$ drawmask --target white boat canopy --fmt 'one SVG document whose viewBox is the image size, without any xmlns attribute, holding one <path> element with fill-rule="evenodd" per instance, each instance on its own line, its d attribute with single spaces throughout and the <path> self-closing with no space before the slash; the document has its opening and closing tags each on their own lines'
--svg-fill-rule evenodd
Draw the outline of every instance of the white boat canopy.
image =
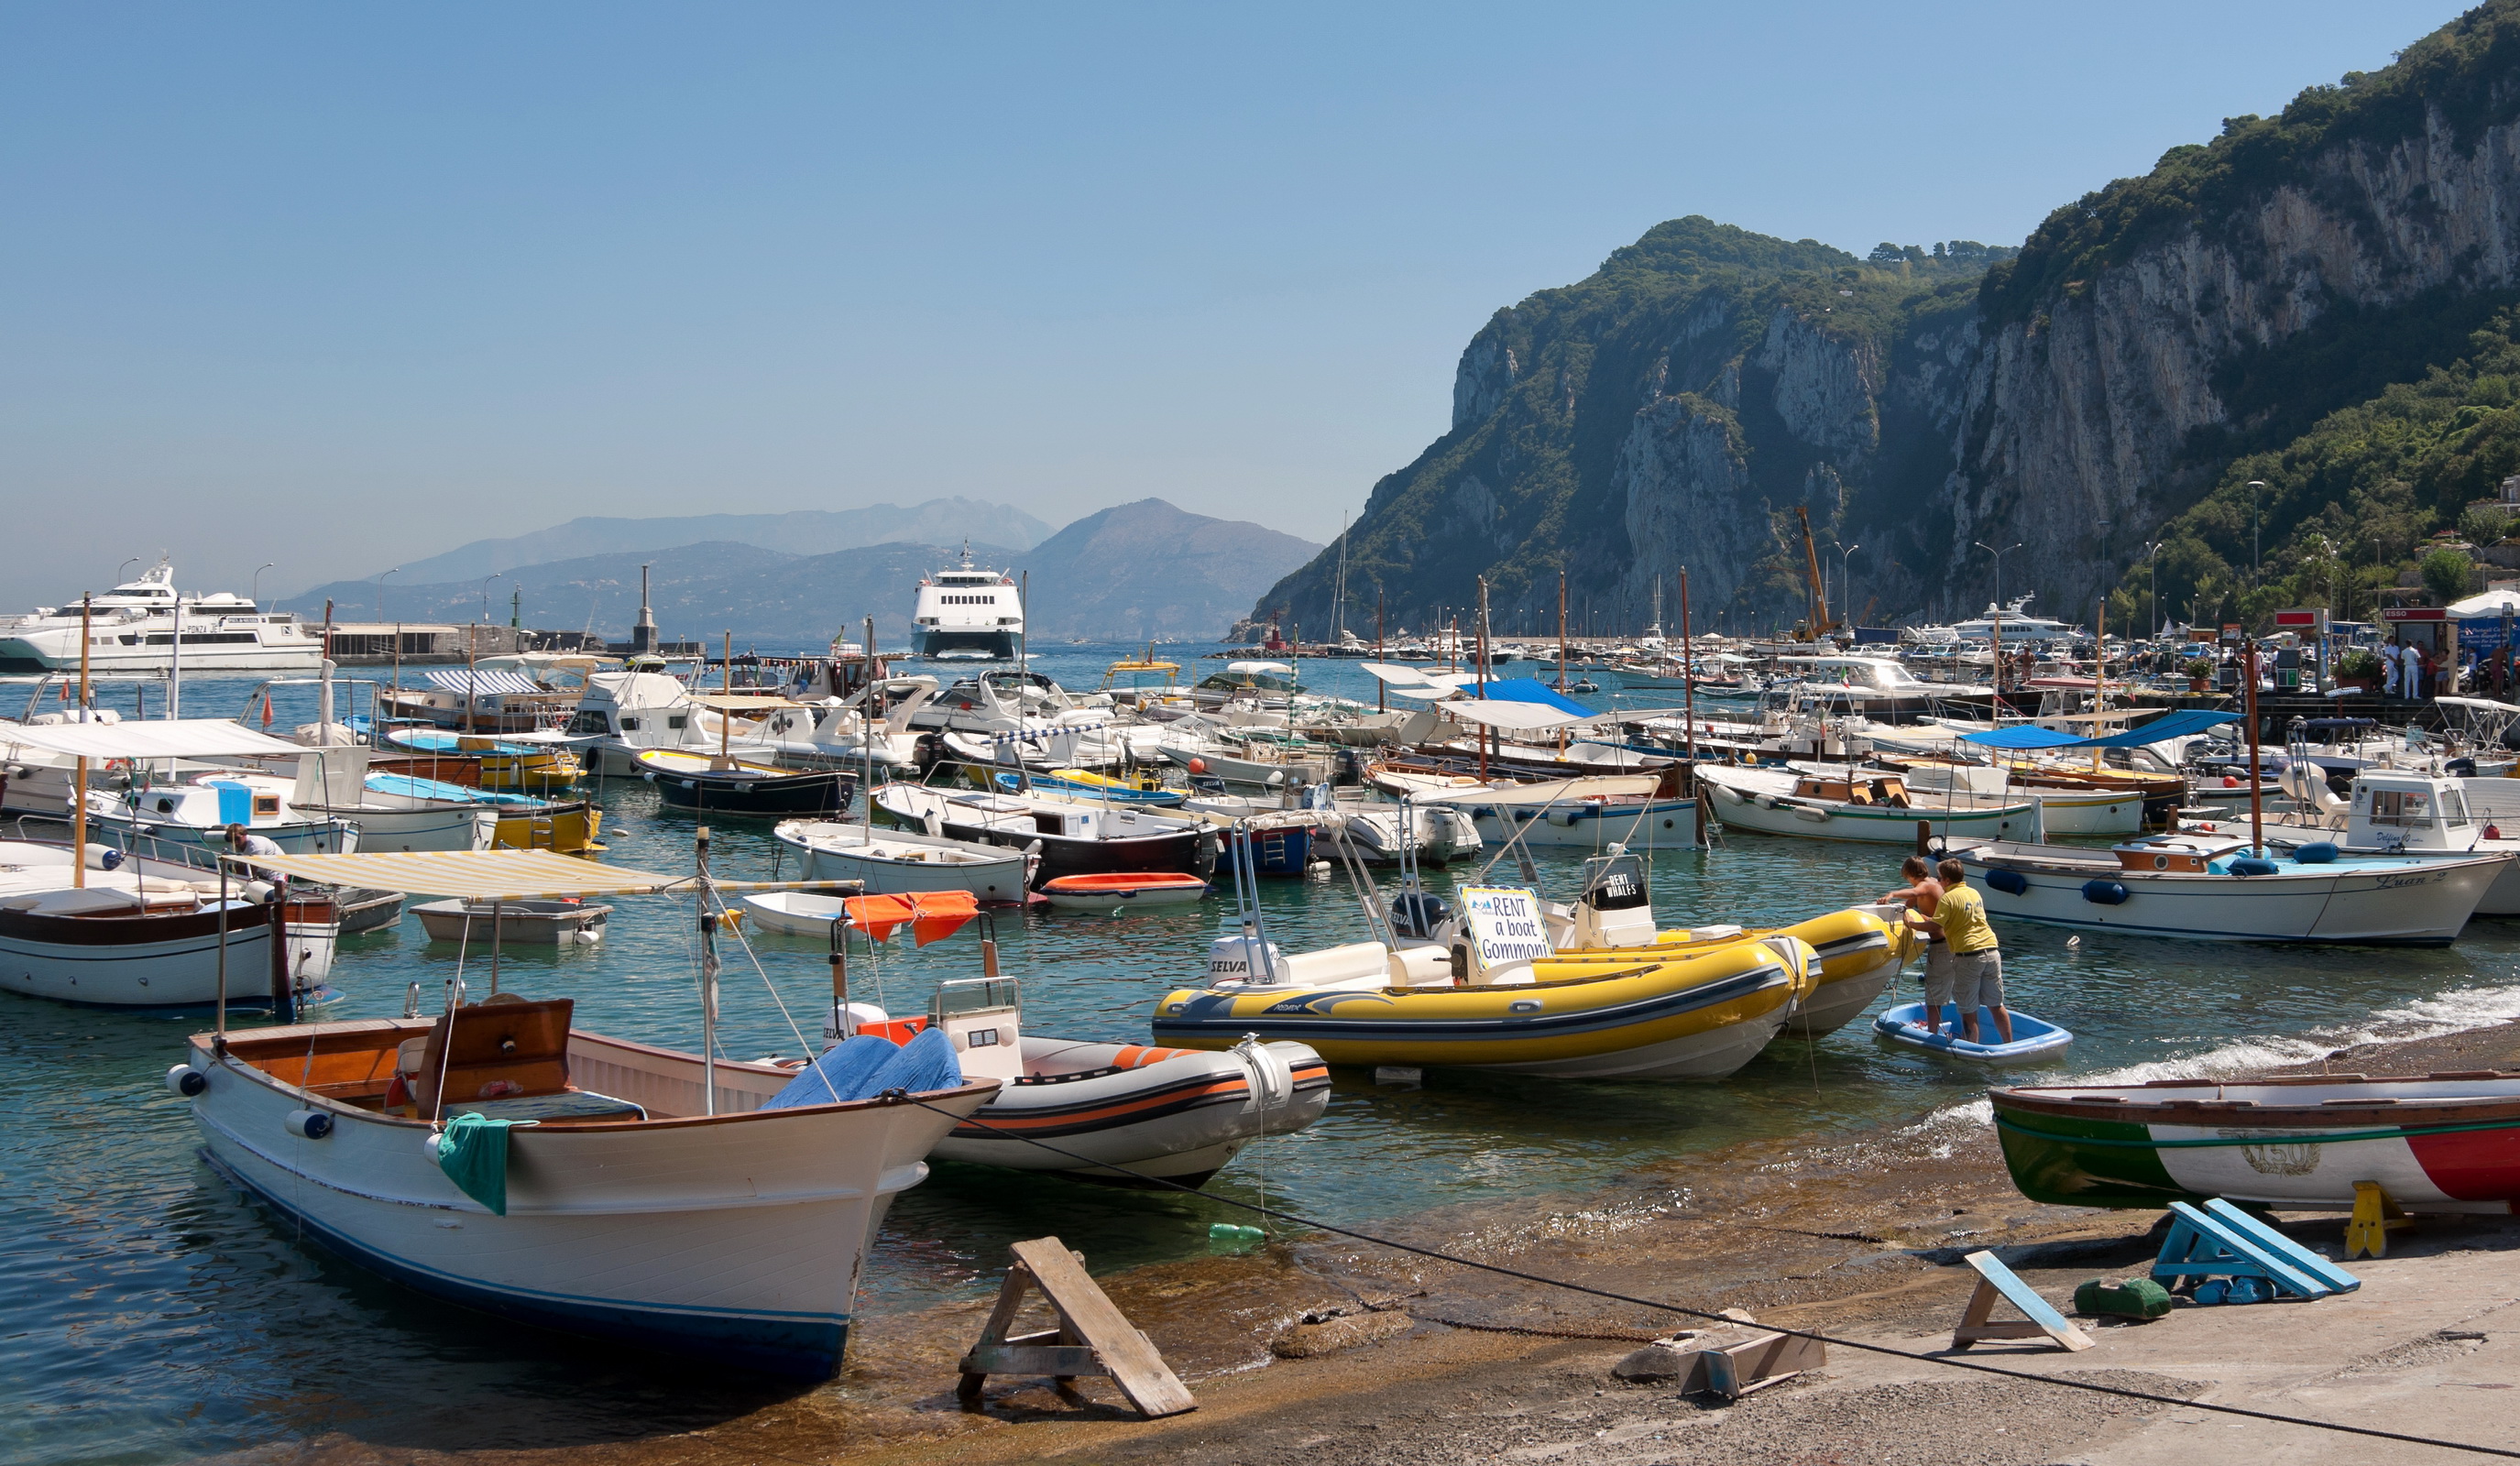
<svg viewBox="0 0 2520 1466">
<path fill-rule="evenodd" d="M 14 744 L 76 758 L 103 759 L 195 759 L 282 754 L 293 756 L 315 751 L 227 720 L 200 719 L 83 724 L 14 725 L 0 728 L 0 744 Z"/>
<path fill-rule="evenodd" d="M 331 855 L 221 856 L 226 861 L 323 884 L 480 901 L 683 893 L 696 887 L 696 877 L 664 874 L 606 865 L 549 851 L 495 849 L 486 851 L 386 852 Z M 812 890 L 853 895 L 864 889 L 859 881 L 711 881 L 718 891 Z"/>
<path fill-rule="evenodd" d="M 1524 731 L 1568 727 L 1593 721 L 1594 715 L 1575 715 L 1546 704 L 1505 699 L 1462 699 L 1441 704 L 1438 710 L 1445 716 L 1502 729 Z"/>
<path fill-rule="evenodd" d="M 443 690 L 472 695 L 491 694 L 541 694 L 551 690 L 518 671 L 491 668 L 461 670 L 432 670 L 427 673 L 427 682 Z"/>
</svg>

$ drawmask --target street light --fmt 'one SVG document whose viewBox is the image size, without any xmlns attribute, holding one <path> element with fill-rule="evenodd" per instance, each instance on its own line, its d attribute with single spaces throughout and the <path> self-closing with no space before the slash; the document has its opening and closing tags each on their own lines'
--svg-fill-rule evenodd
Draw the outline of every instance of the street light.
<svg viewBox="0 0 2520 1466">
<path fill-rule="evenodd" d="M 1995 559 L 1996 581 L 1996 603 L 2000 612 L 2004 604 L 2002 593 L 2002 556 L 2012 550 L 2023 548 L 2023 542 L 2017 542 L 2012 546 L 1999 550 L 1982 542 L 1972 542 L 1976 547 L 1987 551 Z"/>
<path fill-rule="evenodd" d="M 400 567 L 395 567 L 380 574 L 378 580 L 377 619 L 382 624 L 384 619 L 382 608 L 385 577 L 398 572 Z"/>
<path fill-rule="evenodd" d="M 2147 542 L 2145 557 L 2150 571 L 2150 624 L 2147 629 L 2147 636 L 2157 635 L 2159 630 L 2158 601 L 2158 573 L 2157 556 L 2166 542 Z"/>
<path fill-rule="evenodd" d="M 503 572 L 494 572 L 483 579 L 481 593 L 481 608 L 482 624 L 487 626 L 487 588 L 490 581 L 500 578 Z"/>
<path fill-rule="evenodd" d="M 121 583 L 123 571 L 122 567 L 126 567 L 130 564 L 138 561 L 143 556 L 132 556 L 126 558 L 117 569 L 115 579 L 117 584 Z"/>
<path fill-rule="evenodd" d="M 253 572 L 251 584 L 251 598 L 257 610 L 261 609 L 258 591 L 258 578 L 262 570 L 274 567 L 277 562 L 265 562 Z"/>
<path fill-rule="evenodd" d="M 1862 549 L 1861 543 L 1853 546 L 1841 547 L 1841 605 L 1844 621 L 1851 633 L 1853 626 L 1851 600 L 1851 567 L 1849 562 L 1852 554 Z"/>
<path fill-rule="evenodd" d="M 2253 586 L 2261 575 L 2259 495 L 2267 487 L 2264 481 L 2253 480 L 2247 483 L 2252 495 L 2253 551 Z"/>
</svg>

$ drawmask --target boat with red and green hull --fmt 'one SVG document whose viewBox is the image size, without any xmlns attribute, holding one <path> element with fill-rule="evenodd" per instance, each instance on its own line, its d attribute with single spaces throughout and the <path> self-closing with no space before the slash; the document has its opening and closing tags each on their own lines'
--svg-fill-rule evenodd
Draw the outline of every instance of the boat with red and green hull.
<svg viewBox="0 0 2520 1466">
<path fill-rule="evenodd" d="M 2216 1198 L 2301 1210 L 2351 1210 L 2357 1182 L 2378 1182 L 2394 1202 L 2410 1211 L 2508 1214 L 2520 1197 L 2520 1073 L 2475 1071 L 2401 1079 L 2342 1074 L 2261 1078 L 2228 1083 L 2202 1079 L 2154 1081 L 2140 1086 L 2077 1085 L 1993 1088 L 1988 1094 L 2007 1168 L 2024 1196 L 2047 1203 L 2108 1208 L 2153 1208 Z"/>
</svg>

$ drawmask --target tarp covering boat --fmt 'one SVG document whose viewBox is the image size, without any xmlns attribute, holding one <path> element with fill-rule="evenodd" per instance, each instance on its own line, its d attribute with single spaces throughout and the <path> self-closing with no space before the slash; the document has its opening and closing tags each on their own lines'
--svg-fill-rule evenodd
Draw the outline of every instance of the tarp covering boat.
<svg viewBox="0 0 2520 1466">
<path fill-rule="evenodd" d="M 107 724 L 15 725 L 0 730 L 0 741 L 68 756 L 100 759 L 219 758 L 251 755 L 301 755 L 311 750 L 226 720 L 135 721 Z"/>
<path fill-rule="evenodd" d="M 2145 746 L 2173 738 L 2193 735 L 2239 719 L 2238 713 L 2191 709 L 2173 711 L 2158 719 L 2123 733 L 2086 738 L 2048 729 L 2024 725 L 1962 734 L 1961 739 L 1983 747 L 2013 750 L 2128 747 Z"/>
<path fill-rule="evenodd" d="M 849 897 L 845 904 L 852 924 L 877 943 L 886 941 L 903 923 L 911 924 L 915 946 L 924 946 L 953 934 L 977 914 L 977 897 L 969 891 L 940 891 Z"/>
</svg>

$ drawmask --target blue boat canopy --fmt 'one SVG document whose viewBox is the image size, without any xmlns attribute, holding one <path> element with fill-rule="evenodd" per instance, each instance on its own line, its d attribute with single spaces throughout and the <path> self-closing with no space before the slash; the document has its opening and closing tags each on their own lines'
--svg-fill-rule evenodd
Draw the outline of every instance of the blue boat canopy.
<svg viewBox="0 0 2520 1466">
<path fill-rule="evenodd" d="M 2128 731 L 2099 737 L 2080 738 L 2071 733 L 2028 725 L 1961 735 L 1961 740 L 1989 748 L 2015 750 L 2128 747 L 2143 746 L 2178 737 L 2192 735 L 2239 719 L 2239 713 L 2189 709 L 2176 711 Z"/>
<path fill-rule="evenodd" d="M 1534 678 L 1490 678 L 1483 684 L 1474 680 L 1463 683 L 1461 689 L 1464 695 L 1492 700 L 1525 702 L 1548 706 L 1579 720 L 1596 716 L 1594 711 L 1558 693 Z"/>
</svg>

